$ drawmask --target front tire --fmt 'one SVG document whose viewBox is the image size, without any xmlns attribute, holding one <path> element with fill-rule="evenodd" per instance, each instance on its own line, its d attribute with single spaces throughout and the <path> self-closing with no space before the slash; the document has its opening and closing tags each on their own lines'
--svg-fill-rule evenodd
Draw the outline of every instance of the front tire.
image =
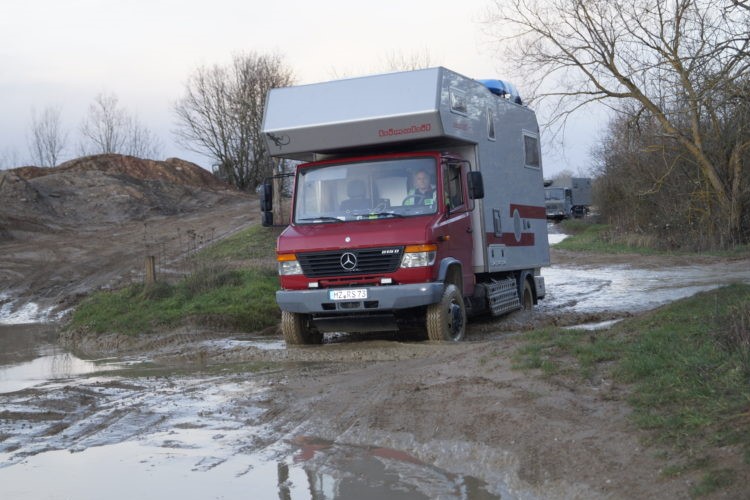
<svg viewBox="0 0 750 500">
<path fill-rule="evenodd" d="M 306 315 L 285 311 L 281 311 L 281 331 L 284 339 L 287 345 L 322 344 L 323 338 L 323 334 L 311 329 L 308 325 L 308 319 Z"/>
<path fill-rule="evenodd" d="M 448 284 L 445 289 L 439 303 L 428 305 L 426 315 L 426 326 L 429 340 L 438 341 L 459 341 L 464 337 L 466 325 L 466 313 L 462 295 L 456 286 L 452 284 Z"/>
</svg>

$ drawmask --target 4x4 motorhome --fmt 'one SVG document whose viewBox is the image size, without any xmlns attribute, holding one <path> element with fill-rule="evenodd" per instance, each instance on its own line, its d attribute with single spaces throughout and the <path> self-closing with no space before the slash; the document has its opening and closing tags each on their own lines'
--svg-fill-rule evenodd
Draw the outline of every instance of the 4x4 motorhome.
<svg viewBox="0 0 750 500">
<path fill-rule="evenodd" d="M 589 208 L 592 202 L 592 184 L 590 178 L 578 178 L 574 177 L 560 180 L 552 181 L 545 187 L 545 198 L 547 218 L 558 221 L 569 217 L 583 217 L 589 212 Z"/>
<path fill-rule="evenodd" d="M 534 112 L 522 104 L 513 86 L 498 80 L 478 82 L 442 67 L 274 89 L 268 95 L 262 132 L 272 156 L 305 161 L 296 168 L 291 220 L 276 242 L 281 289 L 277 293 L 277 302 L 282 311 L 282 331 L 287 344 L 321 343 L 325 332 L 341 331 L 362 332 L 422 328 L 431 340 L 460 340 L 464 335 L 467 316 L 487 312 L 497 315 L 532 306 L 546 294 L 540 267 L 550 264 L 538 124 Z M 271 196 L 267 188 L 261 201 L 265 222 L 270 224 Z"/>
</svg>

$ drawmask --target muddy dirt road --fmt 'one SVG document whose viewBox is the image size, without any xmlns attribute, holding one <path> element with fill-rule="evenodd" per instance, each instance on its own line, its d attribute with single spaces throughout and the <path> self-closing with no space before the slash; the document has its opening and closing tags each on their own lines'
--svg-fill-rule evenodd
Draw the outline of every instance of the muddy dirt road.
<svg viewBox="0 0 750 500">
<path fill-rule="evenodd" d="M 338 498 L 686 498 L 699 473 L 670 478 L 660 473 L 673 463 L 670 451 L 644 445 L 643 434 L 629 423 L 625 389 L 604 378 L 575 386 L 541 379 L 537 374 L 512 370 L 510 356 L 524 330 L 546 324 L 603 324 L 728 281 L 750 281 L 750 262 L 706 260 L 698 263 L 668 258 L 639 258 L 636 265 L 618 257 L 609 262 L 592 262 L 554 251 L 554 265 L 545 270 L 549 295 L 532 316 L 514 315 L 502 321 L 484 320 L 471 323 L 467 343 L 447 344 L 398 342 L 388 337 L 331 336 L 323 347 L 285 349 L 278 335 L 226 334 L 219 332 L 174 333 L 126 342 L 112 337 L 80 344 L 101 359 L 84 361 L 58 347 L 52 326 L 0 327 L 0 497 L 5 498 L 102 498 L 193 498 L 329 499 Z M 743 498 L 747 490 L 725 491 L 725 498 Z M 736 483 L 748 485 L 749 477 L 740 477 Z"/>
</svg>

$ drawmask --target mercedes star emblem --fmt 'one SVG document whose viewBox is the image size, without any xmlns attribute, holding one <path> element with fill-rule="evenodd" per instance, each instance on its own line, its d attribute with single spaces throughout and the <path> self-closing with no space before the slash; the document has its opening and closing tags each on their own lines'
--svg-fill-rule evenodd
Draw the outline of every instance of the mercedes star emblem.
<svg viewBox="0 0 750 500">
<path fill-rule="evenodd" d="M 343 269 L 347 271 L 352 271 L 356 268 L 357 264 L 357 260 L 356 255 L 350 252 L 347 252 L 342 255 L 340 259 L 340 263 Z"/>
</svg>

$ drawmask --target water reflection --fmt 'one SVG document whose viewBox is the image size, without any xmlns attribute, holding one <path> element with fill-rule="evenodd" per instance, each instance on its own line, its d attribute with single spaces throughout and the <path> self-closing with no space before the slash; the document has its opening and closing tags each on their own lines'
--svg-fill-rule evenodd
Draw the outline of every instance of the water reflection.
<svg viewBox="0 0 750 500">
<path fill-rule="evenodd" d="M 13 392 L 51 381 L 92 373 L 117 366 L 106 361 L 89 361 L 81 359 L 59 347 L 56 343 L 57 331 L 54 326 L 35 324 L 20 325 L 0 325 L 0 393 Z"/>
<path fill-rule="evenodd" d="M 298 500 L 382 499 L 419 500 L 426 499 L 467 500 L 499 499 L 500 495 L 489 492 L 486 483 L 473 477 L 455 474 L 419 461 L 401 451 L 384 448 L 341 445 L 312 440 L 306 444 L 279 442 L 258 453 L 226 453 L 225 445 L 246 441 L 249 429 L 232 431 L 211 432 L 212 437 L 202 446 L 180 446 L 184 432 L 159 433 L 148 438 L 88 448 L 72 454 L 64 450 L 46 452 L 28 458 L 10 467 L 0 467 L 0 483 L 14 499 L 75 498 L 79 499 L 100 498 L 103 491 L 109 500 L 140 498 L 179 498 L 183 500 L 213 498 L 232 498 Z M 201 441 L 207 431 L 193 429 Z M 39 471 L 44 471 L 45 481 L 38 481 Z M 299 458 L 310 451 L 315 448 L 303 461 Z"/>
<path fill-rule="evenodd" d="M 20 390 L 50 381 L 69 378 L 101 371 L 105 368 L 103 364 L 80 359 L 68 352 L 61 351 L 56 353 L 43 355 L 31 361 L 8 366 L 0 367 L 0 393 L 6 393 Z"/>
<path fill-rule="evenodd" d="M 297 451 L 293 457 L 293 463 L 279 463 L 278 468 L 279 499 L 306 498 L 313 500 L 331 500 L 352 498 L 427 499 L 436 498 L 455 499 L 495 499 L 500 497 L 489 492 L 485 483 L 473 477 L 454 474 L 426 463 L 403 451 L 380 447 L 365 447 L 335 444 L 327 441 L 301 436 L 293 441 Z M 308 491 L 310 496 L 292 496 L 299 491 Z"/>
</svg>

